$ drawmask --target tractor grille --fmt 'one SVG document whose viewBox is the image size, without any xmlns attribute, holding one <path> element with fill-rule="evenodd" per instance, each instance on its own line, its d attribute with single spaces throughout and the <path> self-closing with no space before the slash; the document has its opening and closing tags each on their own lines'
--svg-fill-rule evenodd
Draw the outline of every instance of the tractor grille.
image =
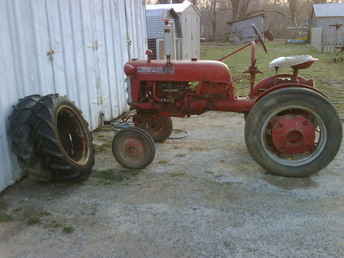
<svg viewBox="0 0 344 258">
<path fill-rule="evenodd" d="M 158 40 L 154 39 L 148 39 L 148 49 L 152 50 L 153 54 L 151 58 L 155 60 L 156 58 L 157 60 L 157 51 L 156 44 L 157 46 L 156 41 Z"/>
</svg>

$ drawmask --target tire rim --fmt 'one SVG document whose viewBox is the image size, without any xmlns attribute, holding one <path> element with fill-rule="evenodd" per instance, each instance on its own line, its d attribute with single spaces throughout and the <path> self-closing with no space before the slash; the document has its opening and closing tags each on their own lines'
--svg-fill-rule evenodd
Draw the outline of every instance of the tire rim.
<svg viewBox="0 0 344 258">
<path fill-rule="evenodd" d="M 117 145 L 116 145 L 118 149 L 116 151 L 117 153 L 128 166 L 133 167 L 137 166 L 144 162 L 146 155 L 146 147 L 143 141 L 142 137 L 133 135 L 126 135 L 124 136 L 119 138 Z"/>
<path fill-rule="evenodd" d="M 62 144 L 63 150 L 66 156 L 74 163 L 81 166 L 84 165 L 88 162 L 90 153 L 89 142 L 88 130 L 84 128 L 83 124 L 78 114 L 69 106 L 63 105 L 58 109 L 57 114 L 57 123 L 58 135 L 60 140 Z"/>
<path fill-rule="evenodd" d="M 310 163 L 319 157 L 323 151 L 326 145 L 327 141 L 327 130 L 325 125 L 323 121 L 317 113 L 310 109 L 302 106 L 289 106 L 278 109 L 274 112 L 268 116 L 264 123 L 261 131 L 260 140 L 263 146 L 265 153 L 275 162 L 281 165 L 285 166 L 296 167 L 305 165 Z M 315 149 L 312 153 L 304 154 L 278 155 L 271 145 L 271 130 L 269 127 L 271 120 L 276 116 L 280 115 L 281 113 L 288 114 L 288 111 L 298 111 L 303 113 L 307 112 L 307 114 L 311 116 L 313 122 L 316 129 Z"/>
</svg>

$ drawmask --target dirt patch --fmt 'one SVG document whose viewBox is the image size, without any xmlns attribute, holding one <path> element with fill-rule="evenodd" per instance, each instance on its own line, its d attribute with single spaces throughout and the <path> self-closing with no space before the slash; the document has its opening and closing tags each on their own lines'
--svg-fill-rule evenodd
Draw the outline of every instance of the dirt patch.
<svg viewBox="0 0 344 258">
<path fill-rule="evenodd" d="M 344 257 L 343 239 L 344 185 L 343 167 L 344 153 L 342 148 L 335 161 L 317 175 L 307 179 L 293 179 L 270 176 L 250 158 L 245 146 L 243 133 L 244 121 L 241 115 L 211 112 L 202 116 L 188 119 L 174 119 L 174 127 L 188 132 L 188 137 L 180 140 L 169 140 L 163 144 L 157 144 L 157 155 L 155 161 L 147 169 L 135 171 L 126 170 L 119 166 L 112 155 L 110 147 L 98 150 L 94 172 L 88 181 L 77 185 L 39 184 L 29 178 L 14 186 L 0 197 L 0 213 L 11 217 L 0 222 L 0 257 L 189 257 Z M 95 139 L 101 144 L 112 142 L 113 132 L 96 132 Z"/>
</svg>

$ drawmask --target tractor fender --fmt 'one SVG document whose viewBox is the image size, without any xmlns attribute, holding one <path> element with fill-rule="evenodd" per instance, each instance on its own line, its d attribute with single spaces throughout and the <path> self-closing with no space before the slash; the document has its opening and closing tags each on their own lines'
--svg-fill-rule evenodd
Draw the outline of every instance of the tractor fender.
<svg viewBox="0 0 344 258">
<path fill-rule="evenodd" d="M 266 78 L 258 83 L 250 94 L 250 97 L 255 98 L 253 97 L 258 97 L 262 94 L 261 93 L 271 88 L 286 84 L 293 84 L 293 86 L 298 85 L 305 85 L 310 87 L 314 87 L 314 81 L 312 80 L 308 80 L 302 77 L 298 76 L 295 79 L 294 76 L 290 74 L 278 74 L 271 77 Z"/>
<path fill-rule="evenodd" d="M 295 89 L 293 90 L 302 89 L 306 89 L 308 90 L 316 93 L 327 99 L 329 98 L 322 92 L 317 89 L 305 84 L 286 83 L 276 86 L 271 88 L 267 90 L 256 98 L 256 103 L 261 99 L 266 96 L 272 93 L 273 92 L 278 91 L 284 89 Z"/>
</svg>

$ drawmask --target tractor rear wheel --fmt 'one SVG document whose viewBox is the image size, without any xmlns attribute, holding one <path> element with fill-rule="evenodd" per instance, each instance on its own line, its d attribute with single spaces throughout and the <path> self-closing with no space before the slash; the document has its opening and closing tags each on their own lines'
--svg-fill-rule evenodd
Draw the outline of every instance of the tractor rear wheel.
<svg viewBox="0 0 344 258">
<path fill-rule="evenodd" d="M 36 130 L 34 138 L 37 153 L 42 163 L 42 167 L 48 171 L 53 171 L 52 181 L 81 181 L 87 179 L 91 173 L 95 160 L 95 156 L 92 135 L 88 128 L 88 124 L 84 119 L 79 109 L 70 101 L 65 97 L 54 94 L 43 97 L 33 108 Z"/>
<path fill-rule="evenodd" d="M 155 157 L 155 145 L 153 140 L 151 136 L 145 131 L 139 128 L 134 127 L 121 130 L 121 131 L 116 134 L 113 140 L 112 147 L 113 154 L 115 158 L 123 167 L 131 169 L 142 169 L 146 167 L 151 164 Z"/>
<path fill-rule="evenodd" d="M 248 115 L 245 127 L 245 137 L 247 146 L 250 153 L 255 160 L 270 173 L 277 175 L 289 177 L 304 177 L 312 175 L 328 165 L 335 157 L 340 147 L 342 139 L 342 124 L 334 107 L 321 95 L 311 90 L 298 88 L 294 87 L 278 90 L 264 97 L 255 105 Z"/>
<path fill-rule="evenodd" d="M 140 128 L 146 131 L 151 135 L 155 142 L 163 142 L 169 138 L 171 136 L 173 128 L 172 120 L 170 117 L 162 116 L 153 113 L 139 113 L 135 115 L 133 119 L 135 126 Z"/>
</svg>

